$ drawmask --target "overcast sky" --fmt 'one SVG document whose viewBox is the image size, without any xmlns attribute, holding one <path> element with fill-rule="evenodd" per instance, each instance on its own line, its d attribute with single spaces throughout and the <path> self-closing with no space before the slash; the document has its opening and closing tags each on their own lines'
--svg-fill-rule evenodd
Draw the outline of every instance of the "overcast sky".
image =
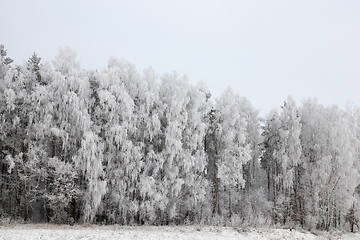
<svg viewBox="0 0 360 240">
<path fill-rule="evenodd" d="M 273 108 L 279 108 L 288 95 L 292 95 L 299 106 L 304 98 L 316 96 L 321 104 L 328 105 L 336 104 L 343 107 L 348 100 L 360 107 L 360 0 L 340 1 L 268 1 L 185 0 L 177 1 L 164 0 L 130 1 L 88 1 L 66 0 L 56 1 L 22 0 L 2 0 L 0 19 L 0 44 L 4 44 L 8 52 L 8 56 L 15 60 L 15 64 L 22 64 L 35 52 L 44 60 L 53 60 L 60 47 L 71 46 L 77 53 L 77 58 L 85 69 L 104 69 L 107 65 L 107 61 L 111 55 L 122 57 L 136 65 L 140 73 L 151 65 L 155 71 L 161 74 L 175 70 L 181 75 L 187 74 L 192 84 L 204 79 L 214 98 L 219 97 L 222 91 L 229 85 L 239 94 L 248 98 L 256 109 L 260 109 L 263 116 Z"/>
</svg>

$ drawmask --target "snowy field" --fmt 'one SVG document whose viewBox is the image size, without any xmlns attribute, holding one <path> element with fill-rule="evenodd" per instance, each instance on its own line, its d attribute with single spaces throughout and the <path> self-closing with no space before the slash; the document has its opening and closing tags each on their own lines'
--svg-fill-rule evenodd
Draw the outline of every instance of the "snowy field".
<svg viewBox="0 0 360 240">
<path fill-rule="evenodd" d="M 124 240 L 147 239 L 204 239 L 208 240 L 233 239 L 272 239 L 276 240 L 289 239 L 302 239 L 306 240 L 319 239 L 323 240 L 332 239 L 360 239 L 360 233 L 349 233 L 343 234 L 339 232 L 329 233 L 323 233 L 315 234 L 301 230 L 302 231 L 283 229 L 252 229 L 244 230 L 231 228 L 217 227 L 184 226 L 178 227 L 162 227 L 144 226 L 140 227 L 116 226 L 73 226 L 41 225 L 30 224 L 28 225 L 0 226 L 0 240 L 19 240 L 23 239 L 50 240 L 56 239 L 79 240 L 103 240 L 120 239 Z"/>
</svg>

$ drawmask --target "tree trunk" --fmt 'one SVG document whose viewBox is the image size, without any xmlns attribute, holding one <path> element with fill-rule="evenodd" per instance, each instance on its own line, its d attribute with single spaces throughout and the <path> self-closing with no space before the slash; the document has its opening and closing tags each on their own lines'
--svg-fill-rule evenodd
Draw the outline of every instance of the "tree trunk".
<svg viewBox="0 0 360 240">
<path fill-rule="evenodd" d="M 233 217 L 232 216 L 231 203 L 231 190 L 229 186 L 229 218 Z"/>
</svg>

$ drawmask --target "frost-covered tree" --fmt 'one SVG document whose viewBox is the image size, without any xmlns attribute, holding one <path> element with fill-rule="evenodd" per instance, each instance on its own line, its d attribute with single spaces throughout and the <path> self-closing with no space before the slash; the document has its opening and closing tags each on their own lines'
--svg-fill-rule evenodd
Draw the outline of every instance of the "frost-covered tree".
<svg viewBox="0 0 360 240">
<path fill-rule="evenodd" d="M 139 172 L 138 193 L 138 219 L 139 223 L 153 223 L 156 219 L 156 213 L 159 209 L 162 203 L 158 190 L 159 185 L 156 181 L 156 177 L 160 167 L 157 160 L 160 158 L 161 132 L 161 124 L 159 116 L 161 115 L 160 109 L 159 88 L 158 76 L 152 68 L 149 68 L 144 70 L 142 78 L 134 95 L 134 114 L 136 114 L 135 122 L 137 131 L 133 138 L 137 143 L 140 148 L 141 157 L 140 162 L 141 167 Z"/>
<path fill-rule="evenodd" d="M 275 222 L 280 221 L 284 223 L 294 216 L 299 214 L 304 210 L 303 201 L 301 197 L 301 180 L 302 172 L 301 153 L 302 149 L 300 140 L 301 128 L 300 119 L 296 105 L 293 99 L 289 96 L 287 100 L 281 108 L 280 114 L 274 109 L 267 117 L 263 131 L 263 147 L 262 166 L 266 169 L 267 179 L 268 199 L 274 203 L 273 217 Z M 295 208 L 290 208 L 293 206 L 298 206 Z M 303 221 L 303 217 L 298 221 Z"/>
<path fill-rule="evenodd" d="M 184 181 L 182 203 L 180 214 L 187 220 L 194 221 L 195 216 L 197 220 L 201 220 L 206 214 L 205 208 L 207 207 L 206 193 L 209 184 L 205 176 L 207 161 L 205 150 L 205 145 L 204 141 L 206 132 L 205 116 L 209 113 L 210 109 L 208 95 L 209 93 L 206 86 L 201 82 L 194 86 L 189 85 L 187 93 L 188 101 L 185 108 L 186 112 L 187 120 L 185 124 L 185 128 L 182 133 L 182 137 L 183 167 L 181 168 Z"/>
<path fill-rule="evenodd" d="M 259 188 L 262 183 L 262 170 L 260 167 L 260 155 L 261 151 L 260 146 L 261 139 L 260 130 L 260 124 L 259 111 L 255 109 L 251 104 L 249 100 L 243 97 L 239 99 L 240 101 L 239 105 L 241 109 L 240 110 L 243 114 L 245 118 L 246 124 L 246 143 L 249 145 L 251 158 L 249 162 L 245 164 L 244 168 L 244 172 L 245 186 L 246 191 L 251 193 L 255 188 Z"/>
<path fill-rule="evenodd" d="M 7 57 L 7 51 L 4 46 L 5 45 L 0 44 L 0 79 L 4 78 L 5 75 L 10 66 L 9 65 L 14 61 L 11 58 Z"/>
<path fill-rule="evenodd" d="M 81 147 L 77 156 L 74 158 L 76 167 L 81 170 L 83 174 L 86 181 L 86 189 L 84 197 L 85 206 L 84 207 L 84 221 L 93 221 L 101 203 L 102 197 L 106 192 L 106 181 L 104 181 L 103 162 L 103 144 L 100 138 L 91 131 L 87 131 L 89 132 L 84 133 L 84 138 L 81 143 Z"/>
<path fill-rule="evenodd" d="M 136 215 L 138 204 L 136 204 L 135 193 L 139 167 L 139 159 L 140 155 L 138 146 L 134 145 L 132 140 L 132 136 L 136 129 L 134 125 L 134 114 L 133 116 L 134 104 L 133 100 L 129 95 L 123 84 L 123 70 L 120 65 L 113 59 L 109 59 L 109 67 L 100 74 L 99 79 L 100 86 L 98 92 L 99 104 L 96 113 L 99 123 L 99 133 L 105 143 L 104 150 L 104 161 L 107 185 L 108 189 L 104 206 L 103 205 L 107 220 L 122 223 L 127 223 L 131 215 Z"/>
<path fill-rule="evenodd" d="M 261 168 L 260 161 L 261 150 L 260 143 L 261 143 L 259 111 L 254 109 L 249 100 L 241 96 L 240 101 L 240 110 L 244 115 L 246 123 L 246 143 L 250 148 L 250 160 L 244 165 L 243 170 L 245 185 L 242 189 L 240 196 L 235 195 L 231 198 L 236 199 L 241 202 L 237 207 L 243 217 L 243 221 L 252 224 L 261 224 L 269 218 L 271 206 L 267 199 L 265 190 L 266 188 L 266 172 Z"/>
<path fill-rule="evenodd" d="M 20 215 L 20 211 L 23 212 L 24 219 L 28 221 L 29 211 L 31 184 L 31 176 L 28 175 L 27 166 L 30 166 L 32 159 L 28 159 L 28 154 L 32 122 L 31 121 L 31 117 L 33 113 L 32 109 L 31 98 L 32 91 L 28 91 L 26 87 L 31 80 L 25 77 L 23 66 L 18 66 L 15 68 L 10 68 L 5 77 L 3 83 L 3 88 L 4 106 L 7 106 L 2 113 L 4 121 L 3 122 L 3 142 L 2 140 L 4 158 L 19 160 L 12 162 L 17 170 L 22 171 L 22 175 L 14 171 L 13 176 L 17 181 L 14 181 L 21 187 L 18 190 L 22 200 L 17 212 L 15 215 Z"/>
<path fill-rule="evenodd" d="M 274 180 L 277 181 L 281 189 L 282 199 L 278 199 L 278 202 L 283 205 L 283 211 L 282 216 L 285 224 L 286 219 L 296 215 L 303 211 L 303 204 L 300 181 L 301 180 L 302 172 L 301 154 L 302 148 L 300 143 L 301 125 L 295 101 L 289 96 L 283 106 L 280 115 L 281 124 L 279 130 L 279 138 L 278 147 L 274 153 L 274 156 L 281 165 L 281 177 Z M 304 217 L 297 216 L 294 218 L 302 223 Z M 292 208 L 297 212 L 291 212 L 291 205 L 297 206 L 297 208 Z"/>
<path fill-rule="evenodd" d="M 161 140 L 163 141 L 160 146 L 161 152 L 158 164 L 160 168 L 156 177 L 159 183 L 159 191 L 164 201 L 164 209 L 161 209 L 167 221 L 172 221 L 176 218 L 190 218 L 195 215 L 201 213 L 201 209 L 193 209 L 197 206 L 204 204 L 205 191 L 207 182 L 204 176 L 206 163 L 206 158 L 204 150 L 205 125 L 202 120 L 207 113 L 208 109 L 206 101 L 206 93 L 201 86 L 197 87 L 191 87 L 188 83 L 187 77 L 179 78 L 176 73 L 173 74 L 165 74 L 162 78 L 160 90 L 161 111 L 162 115 L 160 116 L 162 133 Z"/>
<path fill-rule="evenodd" d="M 246 130 L 246 116 L 242 109 L 242 103 L 239 95 L 235 94 L 229 86 L 217 100 L 212 116 L 210 116 L 212 125 L 212 134 L 210 131 L 211 144 L 213 148 L 212 153 L 212 157 L 209 161 L 209 170 L 211 174 L 213 190 L 213 199 L 212 203 L 213 209 L 213 213 L 222 214 L 221 208 L 227 209 L 231 217 L 233 205 L 238 203 L 231 202 L 231 194 L 236 195 L 240 194 L 240 189 L 245 186 L 245 182 L 243 172 L 243 167 L 251 158 L 251 152 L 249 144 L 247 144 L 246 139 L 247 134 Z"/>
<path fill-rule="evenodd" d="M 279 181 L 275 179 L 281 179 L 281 172 L 279 159 L 275 158 L 275 153 L 277 150 L 280 137 L 278 129 L 280 128 L 281 124 L 279 113 L 276 109 L 272 109 L 266 117 L 265 122 L 262 133 L 263 139 L 262 146 L 261 167 L 266 170 L 267 184 L 266 188 L 267 190 L 268 200 L 272 202 L 274 206 L 273 213 L 273 219 L 275 223 L 278 221 L 278 216 L 274 213 L 277 205 L 276 204 L 280 189 Z"/>
<path fill-rule="evenodd" d="M 52 62 L 56 71 L 61 73 L 64 76 L 72 76 L 77 73 L 75 72 L 80 69 L 80 62 L 76 61 L 77 53 L 73 49 L 68 46 L 64 48 L 60 47 L 58 53 L 59 54 L 55 56 L 55 58 Z"/>
<path fill-rule="evenodd" d="M 92 221 L 100 204 L 99 200 L 105 192 L 105 185 L 102 180 L 102 150 L 103 142 L 97 139 L 96 130 L 92 128 L 93 126 L 89 112 L 91 90 L 89 81 L 85 72 L 81 70 L 78 63 L 75 59 L 76 53 L 69 48 L 60 49 L 53 63 L 55 67 L 55 71 L 47 73 L 51 75 L 52 81 L 49 87 L 51 94 L 51 103 L 48 107 L 49 111 L 47 117 L 49 119 L 50 125 L 47 134 L 49 149 L 49 157 L 58 159 L 59 161 L 72 164 L 73 168 L 79 176 L 77 180 L 77 185 L 83 193 L 81 200 L 73 198 L 71 203 L 73 208 L 71 211 L 74 219 L 76 210 L 76 206 L 80 207 L 82 202 L 84 220 Z"/>
<path fill-rule="evenodd" d="M 326 229 L 343 225 L 345 220 L 345 216 L 352 207 L 355 200 L 355 189 L 359 183 L 359 177 L 357 160 L 358 154 L 358 140 L 356 137 L 354 127 L 356 126 L 352 114 L 348 111 L 341 110 L 337 106 L 333 106 L 325 108 L 316 101 L 311 99 L 304 101 L 300 112 L 303 123 L 301 139 L 303 147 L 303 154 L 306 165 L 304 184 L 307 196 L 307 208 L 309 211 L 309 223 L 319 228 Z"/>
</svg>

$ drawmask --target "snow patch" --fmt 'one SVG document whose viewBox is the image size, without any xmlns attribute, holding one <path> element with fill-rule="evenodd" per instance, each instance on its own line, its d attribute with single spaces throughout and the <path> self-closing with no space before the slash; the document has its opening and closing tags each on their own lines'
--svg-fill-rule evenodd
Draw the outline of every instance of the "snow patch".
<svg viewBox="0 0 360 240">
<path fill-rule="evenodd" d="M 317 235 L 306 231 L 282 229 L 239 229 L 223 227 L 183 226 L 178 227 L 166 226 L 157 227 L 153 226 L 120 226 L 116 225 L 110 226 L 83 226 L 43 225 L 28 224 L 30 225 L 13 225 L 0 227 L 0 240 L 19 240 L 23 239 L 30 240 L 36 239 L 51 240 L 59 239 L 78 240 L 104 240 L 121 239 L 126 240 L 143 239 L 147 240 L 156 239 L 204 239 L 208 240 L 217 239 L 239 239 L 250 240 L 254 239 L 265 240 L 282 240 L 286 239 L 307 240 L 344 239 L 360 239 L 360 233 L 349 234 L 333 233 L 321 233 Z"/>
</svg>

